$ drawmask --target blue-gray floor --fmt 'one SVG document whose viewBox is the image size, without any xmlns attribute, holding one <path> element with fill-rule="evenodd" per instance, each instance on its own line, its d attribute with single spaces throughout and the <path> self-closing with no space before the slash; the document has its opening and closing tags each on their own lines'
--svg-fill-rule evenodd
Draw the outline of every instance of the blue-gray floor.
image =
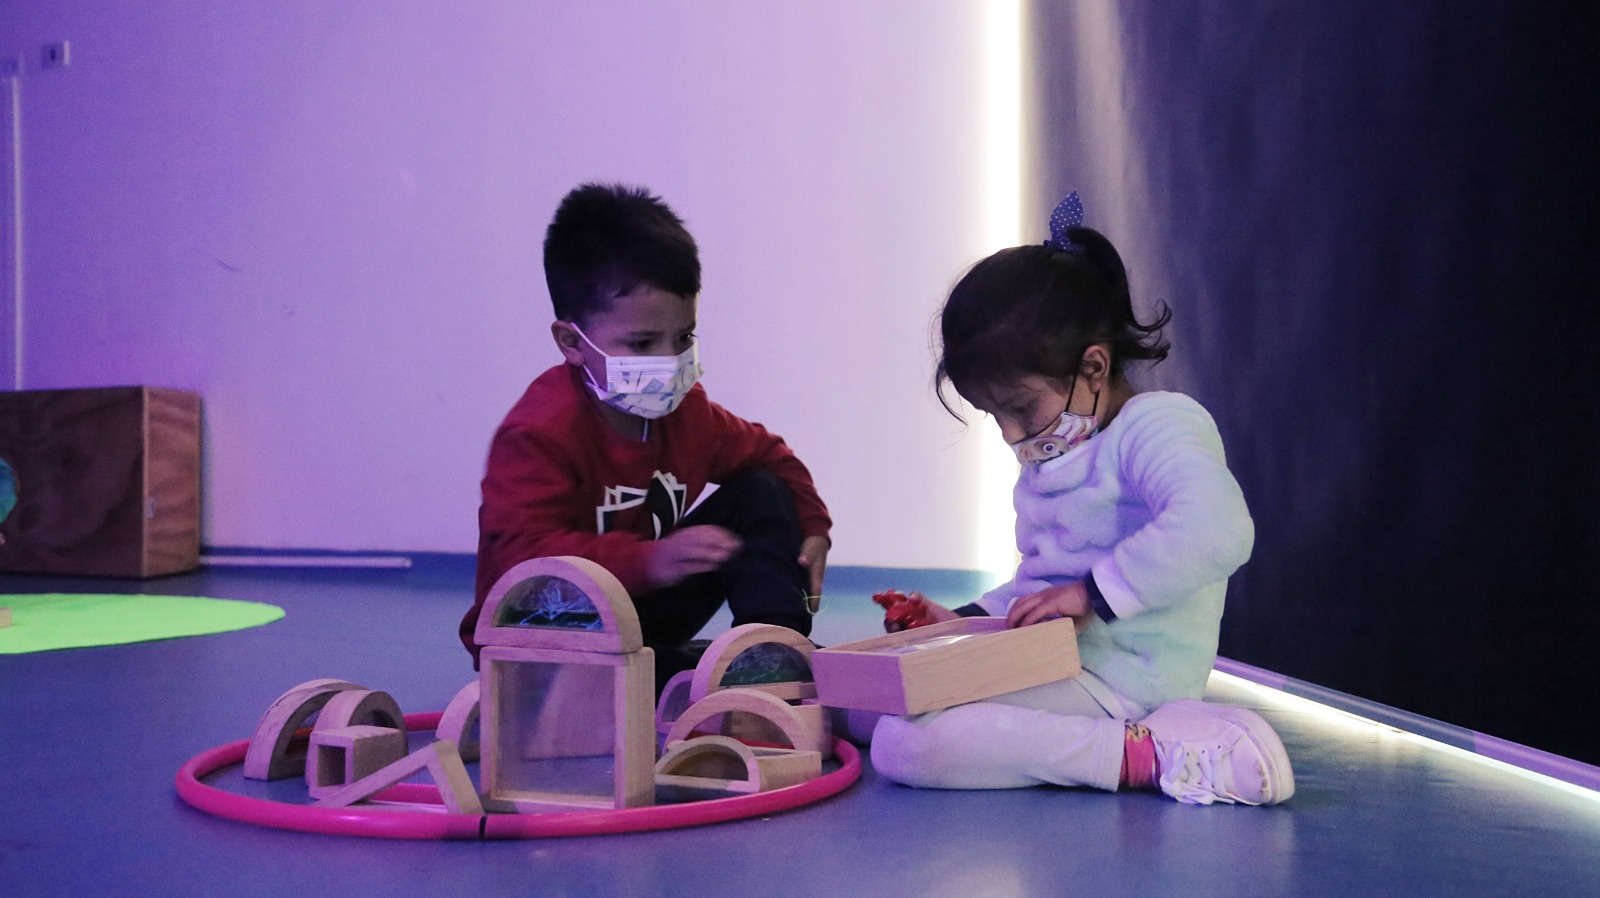
<svg viewBox="0 0 1600 898">
<path fill-rule="evenodd" d="M 283 621 L 237 633 L 121 646 L 0 657 L 0 773 L 5 809 L 0 816 L 0 896 L 117 895 L 491 895 L 1058 896 L 1070 894 L 1223 895 L 1600 895 L 1600 799 L 1407 740 L 1386 729 L 1333 718 L 1218 677 L 1208 698 L 1257 708 L 1280 730 L 1298 774 L 1298 794 L 1277 808 L 1190 807 L 1150 794 L 1110 794 L 1049 788 L 983 793 L 917 791 L 893 785 L 867 770 L 853 788 L 818 805 L 761 819 L 658 833 L 521 842 L 406 842 L 288 833 L 212 818 L 181 803 L 172 786 L 182 762 L 204 749 L 247 737 L 267 704 L 287 687 L 315 677 L 338 677 L 390 692 L 407 712 L 439 710 L 473 674 L 454 630 L 469 597 L 470 574 L 458 565 L 438 564 L 408 571 L 219 569 L 145 584 L 0 576 L 3 593 L 139 591 L 267 601 L 288 610 Z M 818 619 L 816 639 L 830 644 L 872 635 L 881 616 L 866 597 L 873 588 L 925 586 L 937 598 L 966 600 L 909 576 L 844 570 L 829 580 L 829 606 Z"/>
</svg>

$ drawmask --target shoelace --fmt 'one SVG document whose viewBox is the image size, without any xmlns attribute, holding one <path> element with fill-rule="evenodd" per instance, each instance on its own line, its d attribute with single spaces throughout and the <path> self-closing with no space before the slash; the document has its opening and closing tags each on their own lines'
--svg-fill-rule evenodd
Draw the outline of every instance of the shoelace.
<svg viewBox="0 0 1600 898">
<path fill-rule="evenodd" d="M 1221 782 L 1217 772 L 1220 766 L 1221 747 L 1195 750 L 1186 750 L 1174 744 L 1174 749 L 1169 749 L 1157 741 L 1155 748 L 1162 770 L 1160 785 L 1164 791 L 1185 803 L 1209 805 L 1219 798 L 1231 802 L 1237 799 L 1227 785 Z"/>
</svg>

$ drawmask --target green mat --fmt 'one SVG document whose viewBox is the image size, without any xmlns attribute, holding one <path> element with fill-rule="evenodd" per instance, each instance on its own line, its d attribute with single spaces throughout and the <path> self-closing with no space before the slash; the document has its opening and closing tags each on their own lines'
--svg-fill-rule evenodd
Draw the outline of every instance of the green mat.
<svg viewBox="0 0 1600 898">
<path fill-rule="evenodd" d="M 0 606 L 12 609 L 12 626 L 0 628 L 0 655 L 26 653 L 68 648 L 114 645 L 234 631 L 267 624 L 286 616 L 281 607 L 260 603 L 199 597 L 152 595 L 38 594 L 26 595 L 0 595 Z"/>
</svg>

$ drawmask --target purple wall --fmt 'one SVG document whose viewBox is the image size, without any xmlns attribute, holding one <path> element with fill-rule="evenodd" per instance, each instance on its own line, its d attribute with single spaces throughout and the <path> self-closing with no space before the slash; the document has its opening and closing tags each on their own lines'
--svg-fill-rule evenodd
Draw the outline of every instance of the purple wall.
<svg viewBox="0 0 1600 898">
<path fill-rule="evenodd" d="M 0 58 L 21 60 L 25 290 L 24 386 L 36 388 L 145 383 L 200 390 L 206 402 L 205 542 L 239 547 L 470 551 L 475 544 L 477 485 L 490 432 L 533 375 L 556 361 L 539 258 L 543 228 L 561 195 L 583 179 L 645 182 L 678 207 L 701 243 L 706 272 L 700 333 L 712 396 L 785 435 L 812 467 L 837 520 L 835 562 L 974 568 L 976 539 L 960 522 L 974 519 L 978 431 L 965 437 L 930 397 L 927 323 L 955 271 L 981 254 L 982 5 L 899 2 L 797 6 L 725 0 L 691 3 L 366 0 L 218 3 L 211 0 L 65 0 L 0 5 Z M 70 67 L 41 68 L 40 46 L 70 40 Z M 877 461 L 894 446 L 919 447 L 894 459 L 901 476 L 885 478 Z"/>
</svg>

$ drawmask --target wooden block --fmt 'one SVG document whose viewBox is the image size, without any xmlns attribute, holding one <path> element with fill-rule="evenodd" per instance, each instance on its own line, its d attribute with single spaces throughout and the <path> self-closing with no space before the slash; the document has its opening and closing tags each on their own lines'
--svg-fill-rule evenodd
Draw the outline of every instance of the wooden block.
<svg viewBox="0 0 1600 898">
<path fill-rule="evenodd" d="M 477 761 L 480 756 L 480 708 L 481 680 L 475 678 L 460 690 L 446 706 L 436 730 L 436 738 L 449 740 L 456 745 L 463 761 Z"/>
<path fill-rule="evenodd" d="M 665 787 L 683 798 L 702 800 L 778 789 L 810 780 L 821 775 L 821 755 L 814 751 L 752 747 L 726 736 L 709 735 L 673 743 L 656 766 L 656 781 L 658 789 Z"/>
<path fill-rule="evenodd" d="M 722 719 L 723 735 L 761 743 L 787 745 L 797 750 L 816 751 L 823 757 L 832 757 L 832 744 L 827 728 L 825 710 L 819 706 L 795 706 L 765 692 L 748 689 L 726 689 L 710 694 L 686 710 L 672 726 L 667 737 L 667 744 L 687 739 L 715 718 Z"/>
<path fill-rule="evenodd" d="M 722 716 L 720 732 L 747 744 L 762 746 L 780 745 L 786 743 L 794 745 L 793 741 L 777 722 L 754 711 L 733 711 Z M 831 716 L 828 710 L 812 699 L 799 702 L 788 702 L 792 715 L 801 722 L 801 731 L 810 734 L 808 745 L 829 760 L 833 757 Z"/>
<path fill-rule="evenodd" d="M 317 729 L 312 732 L 306 760 L 306 778 L 309 794 L 316 799 L 334 794 L 342 788 L 384 768 L 407 755 L 407 738 L 404 731 L 390 727 L 356 725 L 333 729 Z"/>
<path fill-rule="evenodd" d="M 276 780 L 304 773 L 304 760 L 295 753 L 296 746 L 305 746 L 305 741 L 295 742 L 294 735 L 310 716 L 317 713 L 338 693 L 362 688 L 349 682 L 333 679 L 318 679 L 299 684 L 279 696 L 270 706 L 259 722 L 251 738 L 243 765 L 243 775 L 247 778 L 262 780 Z"/>
<path fill-rule="evenodd" d="M 403 714 L 394 699 L 387 692 L 359 689 L 340 690 L 331 695 L 319 713 L 314 730 L 338 729 L 356 725 L 372 725 L 389 727 L 404 732 L 406 728 Z"/>
<path fill-rule="evenodd" d="M 664 737 L 670 730 L 672 724 L 692 703 L 690 695 L 694 670 L 684 670 L 674 674 L 663 687 L 656 709 L 656 726 L 657 734 Z"/>
<path fill-rule="evenodd" d="M 526 560 L 507 571 L 489 591 L 476 623 L 475 640 L 479 645 L 624 654 L 643 648 L 642 632 L 632 600 L 620 582 L 600 565 L 579 557 L 561 556 Z"/>
<path fill-rule="evenodd" d="M 821 704 L 898 715 L 923 713 L 1075 676 L 1080 672 L 1074 624 L 1065 618 L 1009 630 L 1003 618 L 970 617 L 886 635 L 817 651 L 811 659 Z"/>
<path fill-rule="evenodd" d="M 367 798 L 421 771 L 426 768 L 439 790 L 444 804 L 449 812 L 459 814 L 483 814 L 484 809 L 455 745 L 447 740 L 438 740 L 399 760 L 340 789 L 315 803 L 321 807 L 344 807 Z"/>
<path fill-rule="evenodd" d="M 497 811 L 524 813 L 638 807 L 654 803 L 653 765 L 656 741 L 653 725 L 654 659 L 650 649 L 623 654 L 486 646 L 481 653 L 482 709 L 481 777 L 486 808 Z"/>
<path fill-rule="evenodd" d="M 807 638 L 790 628 L 766 624 L 746 624 L 729 629 L 711 642 L 694 672 L 690 694 L 691 701 L 697 701 L 722 688 L 748 688 L 761 690 L 786 700 L 806 699 L 816 696 L 810 660 L 816 646 Z M 785 681 L 743 682 L 736 676 L 741 673 L 761 675 L 745 664 L 761 652 L 768 652 L 767 662 L 780 661 L 793 668 L 796 679 Z"/>
<path fill-rule="evenodd" d="M 120 388 L 0 392 L 0 455 L 14 471 L 17 504 L 0 525 L 0 571 L 9 572 L 145 578 L 187 571 L 199 565 L 200 457 L 200 400 L 196 393 L 148 387 Z"/>
</svg>

